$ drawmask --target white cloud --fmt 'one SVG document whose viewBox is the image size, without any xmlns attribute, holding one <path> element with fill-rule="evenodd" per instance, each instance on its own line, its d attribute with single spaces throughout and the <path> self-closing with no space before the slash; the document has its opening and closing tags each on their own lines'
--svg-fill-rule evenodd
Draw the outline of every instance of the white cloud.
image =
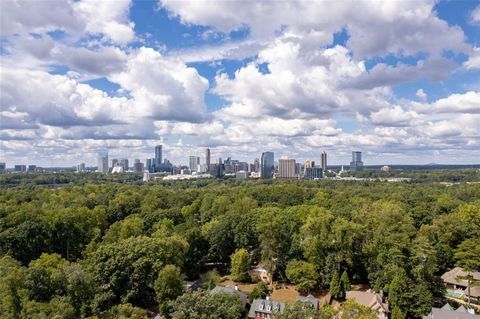
<svg viewBox="0 0 480 319">
<path fill-rule="evenodd" d="M 426 101 L 427 97 L 427 95 L 423 89 L 421 88 L 417 90 L 416 95 L 421 101 Z"/>
<path fill-rule="evenodd" d="M 469 57 L 467 61 L 464 62 L 464 67 L 468 70 L 476 69 L 480 69 L 480 47 L 475 47 L 472 53 Z"/>
<path fill-rule="evenodd" d="M 412 102 L 412 107 L 417 111 L 423 113 L 480 113 L 480 93 L 473 91 L 469 91 L 463 94 L 452 94 L 445 98 L 440 99 L 430 104 Z"/>
<path fill-rule="evenodd" d="M 437 17 L 434 8 L 435 2 L 430 0 L 416 1 L 372 1 L 366 2 L 346 1 L 342 2 L 290 1 L 245 2 L 229 1 L 189 1 L 161 0 L 160 5 L 169 10 L 171 14 L 179 16 L 184 23 L 212 26 L 223 32 L 228 32 L 248 27 L 253 37 L 263 39 L 271 37 L 277 32 L 285 28 L 294 32 L 322 31 L 332 34 L 346 28 L 350 36 L 348 44 L 356 56 L 362 58 L 367 56 L 384 55 L 389 53 L 413 55 L 418 52 L 440 53 L 445 49 L 461 52 L 469 51 L 462 29 L 450 25 Z"/>
<path fill-rule="evenodd" d="M 128 43 L 134 39 L 134 23 L 129 21 L 128 15 L 131 4 L 131 0 L 102 1 L 90 0 L 84 0 L 73 3 L 73 7 L 80 17 L 85 21 L 86 25 L 85 30 L 92 34 L 103 34 L 113 41 L 122 44 Z"/>
<path fill-rule="evenodd" d="M 470 22 L 473 24 L 480 24 L 480 5 L 478 5 L 471 13 L 470 18 Z"/>
<path fill-rule="evenodd" d="M 183 62 L 166 59 L 158 52 L 152 49 L 142 47 L 130 57 L 123 72 L 115 73 L 108 77 L 110 81 L 117 83 L 132 96 L 135 101 L 135 112 L 138 116 L 160 120 L 203 121 L 206 117 L 206 107 L 204 101 L 204 95 L 208 88 L 208 81 L 199 75 L 196 69 L 186 66 Z"/>
<path fill-rule="evenodd" d="M 116 43 L 123 44 L 130 42 L 134 39 L 134 24 L 129 20 L 128 16 L 131 3 L 130 0 L 105 1 L 85 0 L 76 1 L 66 0 L 35 1 L 17 0 L 5 0 L 0 2 L 0 9 L 2 13 L 1 26 L 1 34 L 4 36 L 12 36 L 15 34 L 25 35 L 32 32 L 42 34 L 53 31 L 61 31 L 75 37 L 82 37 L 87 34 L 94 35 L 100 34 Z"/>
</svg>

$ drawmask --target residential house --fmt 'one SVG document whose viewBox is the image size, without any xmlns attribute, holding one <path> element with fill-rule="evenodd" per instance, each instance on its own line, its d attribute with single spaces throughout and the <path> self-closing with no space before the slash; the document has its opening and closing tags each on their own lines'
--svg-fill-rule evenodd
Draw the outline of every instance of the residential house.
<svg viewBox="0 0 480 319">
<path fill-rule="evenodd" d="M 234 285 L 223 287 L 225 286 L 217 286 L 211 290 L 211 293 L 234 293 L 238 295 L 245 309 L 249 301 L 248 295 L 244 293 L 238 289 L 238 286 Z"/>
<path fill-rule="evenodd" d="M 443 281 L 447 288 L 447 296 L 454 297 L 460 299 L 468 299 L 468 281 L 465 279 L 461 279 L 458 277 L 463 277 L 468 275 L 472 276 L 474 280 L 480 280 L 480 272 L 468 272 L 463 269 L 459 267 L 456 267 L 451 270 L 443 274 L 441 277 Z M 471 301 L 476 303 L 480 303 L 480 286 L 475 286 L 471 285 L 470 289 L 470 293 Z"/>
<path fill-rule="evenodd" d="M 372 309 L 376 312 L 379 319 L 388 319 L 389 308 L 388 303 L 383 303 L 383 298 L 380 294 L 376 293 L 370 289 L 366 291 L 348 291 L 346 294 L 346 299 L 348 300 L 353 299 L 358 303 L 362 305 L 366 306 Z"/>
<path fill-rule="evenodd" d="M 297 296 L 297 297 L 296 301 L 299 302 L 306 303 L 310 305 L 316 310 L 318 310 L 319 304 L 319 299 L 310 294 L 307 296 Z"/>
<path fill-rule="evenodd" d="M 271 284 L 271 275 L 264 265 L 262 264 L 258 264 L 258 265 L 253 268 L 253 269 L 249 271 L 249 274 L 254 281 L 262 281 L 268 285 Z"/>
<path fill-rule="evenodd" d="M 283 313 L 285 306 L 284 302 L 271 301 L 268 296 L 267 299 L 254 299 L 251 305 L 250 310 L 248 314 L 248 318 L 260 319 L 261 318 L 274 319 L 276 313 Z"/>
<path fill-rule="evenodd" d="M 423 316 L 423 319 L 479 319 L 480 317 L 479 315 L 475 315 L 472 310 L 468 310 L 462 305 L 455 310 L 448 303 L 441 308 L 432 308 L 431 312 L 427 316 Z"/>
</svg>

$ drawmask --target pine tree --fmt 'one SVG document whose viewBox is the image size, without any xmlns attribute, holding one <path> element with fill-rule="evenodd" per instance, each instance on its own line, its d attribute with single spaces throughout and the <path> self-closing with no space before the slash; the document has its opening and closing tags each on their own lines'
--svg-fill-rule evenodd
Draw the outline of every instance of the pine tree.
<svg viewBox="0 0 480 319">
<path fill-rule="evenodd" d="M 346 271 L 344 271 L 340 279 L 339 288 L 339 298 L 344 299 L 346 295 L 346 292 L 351 290 L 351 287 L 348 276 Z"/>
<path fill-rule="evenodd" d="M 332 297 L 334 298 L 338 298 L 340 293 L 340 287 L 339 276 L 338 271 L 335 271 L 333 274 L 330 284 L 329 291 Z"/>
</svg>

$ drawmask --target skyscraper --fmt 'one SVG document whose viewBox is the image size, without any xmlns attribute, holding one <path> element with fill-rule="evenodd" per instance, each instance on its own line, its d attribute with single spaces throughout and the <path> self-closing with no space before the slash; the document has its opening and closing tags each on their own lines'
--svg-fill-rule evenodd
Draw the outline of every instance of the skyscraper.
<svg viewBox="0 0 480 319">
<path fill-rule="evenodd" d="M 315 162 L 312 160 L 306 160 L 304 166 L 304 174 L 306 174 L 306 170 L 309 168 L 311 168 L 315 166 Z"/>
<path fill-rule="evenodd" d="M 260 172 L 260 160 L 257 158 L 255 158 L 254 163 L 254 170 L 252 171 L 256 172 Z"/>
<path fill-rule="evenodd" d="M 81 163 L 77 165 L 77 173 L 84 172 L 85 170 L 85 163 Z"/>
<path fill-rule="evenodd" d="M 363 168 L 362 153 L 359 151 L 352 151 L 352 160 L 350 164 L 350 170 L 354 171 L 358 170 L 362 170 Z"/>
<path fill-rule="evenodd" d="M 124 159 L 120 159 L 119 163 L 123 168 L 124 172 L 127 172 L 129 169 L 129 163 L 128 159 L 122 158 Z"/>
<path fill-rule="evenodd" d="M 321 167 L 325 173 L 326 169 L 327 171 L 327 153 L 324 151 L 322 151 L 321 154 Z"/>
<path fill-rule="evenodd" d="M 287 159 L 281 159 L 279 160 L 278 173 L 278 177 L 281 178 L 294 178 L 298 177 L 297 173 L 296 172 L 296 163 L 295 159 L 285 158 Z"/>
<path fill-rule="evenodd" d="M 104 173 L 108 173 L 109 168 L 108 165 L 108 153 L 103 153 L 105 154 L 99 154 L 98 158 L 97 159 L 97 172 Z"/>
<path fill-rule="evenodd" d="M 137 172 L 143 172 L 144 168 L 144 164 L 140 162 L 140 160 L 139 159 L 135 159 L 134 162 L 134 171 Z"/>
<path fill-rule="evenodd" d="M 6 171 L 6 166 L 5 162 L 1 162 L 0 165 L 0 174 L 5 173 Z"/>
<path fill-rule="evenodd" d="M 206 166 L 209 167 L 210 163 L 210 149 L 208 148 L 206 148 L 206 152 L 205 161 Z"/>
<path fill-rule="evenodd" d="M 189 156 L 189 167 L 191 171 L 196 171 L 198 170 L 198 166 L 200 163 L 200 157 L 196 156 Z"/>
<path fill-rule="evenodd" d="M 261 158 L 261 176 L 262 178 L 266 178 L 268 179 L 273 177 L 274 167 L 274 153 L 272 152 L 263 152 Z"/>
<path fill-rule="evenodd" d="M 153 162 L 151 158 L 147 158 L 146 161 L 146 165 L 145 163 L 146 169 L 147 170 L 150 172 L 153 172 L 154 171 L 153 168 Z"/>
<path fill-rule="evenodd" d="M 155 167 L 160 167 L 160 166 L 162 163 L 162 145 L 158 145 L 156 146 L 155 147 L 155 159 L 154 163 Z"/>
</svg>

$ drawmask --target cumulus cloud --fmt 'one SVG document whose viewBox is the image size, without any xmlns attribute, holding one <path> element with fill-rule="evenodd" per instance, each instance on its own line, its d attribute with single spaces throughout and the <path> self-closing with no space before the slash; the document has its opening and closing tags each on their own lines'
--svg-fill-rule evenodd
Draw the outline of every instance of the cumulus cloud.
<svg viewBox="0 0 480 319">
<path fill-rule="evenodd" d="M 412 2 L 404 1 L 381 1 L 359 2 L 354 1 L 338 2 L 326 1 L 322 2 L 300 1 L 278 2 L 274 1 L 260 2 L 216 1 L 209 0 L 200 1 L 187 1 L 161 0 L 160 5 L 167 9 L 170 13 L 179 17 L 183 23 L 212 26 L 223 32 L 228 32 L 248 27 L 253 37 L 260 38 L 272 37 L 276 33 L 286 28 L 291 31 L 306 31 L 313 30 L 322 31 L 332 34 L 345 28 L 349 33 L 348 47 L 352 49 L 355 55 L 362 58 L 367 56 L 384 55 L 388 53 L 413 55 L 418 52 L 441 53 L 444 48 L 459 52 L 465 52 L 470 48 L 465 43 L 465 38 L 463 32 L 460 28 L 452 26 L 437 17 L 433 7 L 435 2 L 428 0 Z"/>
<path fill-rule="evenodd" d="M 42 70 L 33 70 L 2 65 L 1 76 L 1 99 L 2 123 L 11 128 L 19 129 L 34 127 L 38 124 L 63 128 L 83 126 L 90 127 L 87 135 L 78 128 L 67 132 L 57 131 L 56 136 L 64 138 L 121 138 L 151 138 L 155 136 L 153 121 L 159 119 L 190 121 L 200 121 L 204 119 L 206 110 L 203 98 L 209 83 L 198 74 L 195 69 L 186 67 L 183 63 L 164 59 L 159 53 L 151 49 L 142 48 L 130 56 L 124 71 L 112 75 L 111 79 L 129 93 L 129 97 L 120 97 L 112 96 L 87 84 L 82 83 L 67 75 L 54 75 Z"/>
<path fill-rule="evenodd" d="M 472 52 L 467 61 L 465 61 L 463 65 L 467 70 L 480 69 L 480 47 L 475 47 Z"/>
<path fill-rule="evenodd" d="M 149 48 L 142 47 L 129 59 L 123 72 L 115 73 L 108 77 L 110 81 L 117 83 L 132 96 L 135 101 L 135 111 L 138 116 L 160 120 L 199 121 L 205 120 L 206 114 L 206 107 L 204 101 L 204 95 L 209 85 L 207 80 L 199 75 L 196 69 L 187 66 L 182 62 L 164 58 L 159 52 Z"/>
<path fill-rule="evenodd" d="M 470 18 L 470 22 L 473 24 L 480 24 L 480 5 L 478 5 L 471 13 Z"/>
<path fill-rule="evenodd" d="M 412 102 L 412 107 L 417 111 L 423 113 L 480 113 L 480 93 L 473 91 L 469 91 L 463 94 L 452 94 L 445 98 L 442 98 L 430 104 Z"/>
<path fill-rule="evenodd" d="M 128 15 L 131 4 L 129 0 L 107 1 L 83 0 L 78 1 L 64 0 L 38 1 L 14 0 L 6 0 L 0 2 L 0 10 L 2 11 L 1 28 L 1 34 L 4 36 L 10 36 L 18 34 L 23 35 L 30 33 L 36 33 L 43 34 L 54 31 L 61 31 L 76 37 L 82 37 L 86 34 L 97 35 L 103 35 L 109 40 L 122 44 L 128 43 L 134 39 L 134 24 L 129 21 Z"/>
</svg>

